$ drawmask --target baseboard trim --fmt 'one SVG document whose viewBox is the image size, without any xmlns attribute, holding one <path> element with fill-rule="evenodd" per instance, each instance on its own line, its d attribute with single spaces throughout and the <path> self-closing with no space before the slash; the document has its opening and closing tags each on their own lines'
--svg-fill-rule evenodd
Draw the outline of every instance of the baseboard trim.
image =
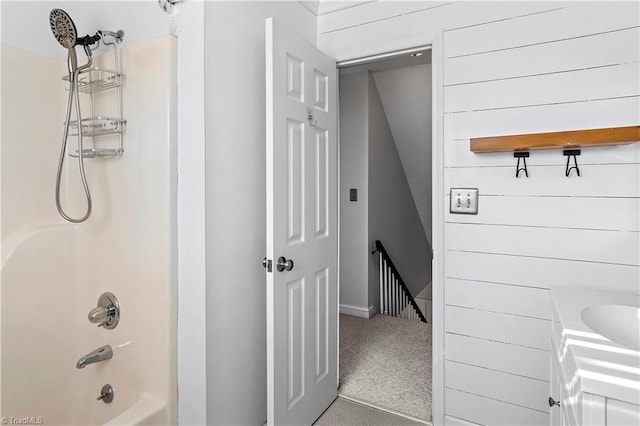
<svg viewBox="0 0 640 426">
<path fill-rule="evenodd" d="M 345 314 L 349 315 L 368 319 L 372 317 L 376 312 L 376 308 L 370 305 L 368 309 L 363 307 L 356 306 L 343 304 L 339 304 L 339 310 L 340 314 Z"/>
<path fill-rule="evenodd" d="M 380 406 L 376 404 L 353 397 L 349 396 L 346 396 L 342 394 L 338 394 L 338 397 L 376 409 L 401 417 L 405 418 L 412 421 L 426 425 L 431 426 L 434 424 L 429 421 L 415 417 L 390 409 Z"/>
</svg>

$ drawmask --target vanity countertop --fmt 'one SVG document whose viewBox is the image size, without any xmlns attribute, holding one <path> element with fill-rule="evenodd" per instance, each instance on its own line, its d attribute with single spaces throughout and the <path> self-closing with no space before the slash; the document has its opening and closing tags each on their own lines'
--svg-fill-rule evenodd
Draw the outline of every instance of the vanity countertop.
<svg viewBox="0 0 640 426">
<path fill-rule="evenodd" d="M 551 289 L 553 330 L 552 337 L 554 352 L 566 370 L 566 379 L 579 384 L 581 391 L 640 405 L 640 352 L 630 349 L 611 341 L 590 329 L 582 320 L 581 313 L 587 307 L 598 305 L 623 305 L 640 307 L 640 295 L 575 288 L 564 288 L 556 287 Z"/>
</svg>

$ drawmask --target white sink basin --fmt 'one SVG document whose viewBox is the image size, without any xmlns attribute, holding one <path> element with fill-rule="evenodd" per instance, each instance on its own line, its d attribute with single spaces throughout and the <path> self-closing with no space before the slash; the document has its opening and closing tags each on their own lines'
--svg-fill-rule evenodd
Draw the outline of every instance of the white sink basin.
<svg viewBox="0 0 640 426">
<path fill-rule="evenodd" d="M 595 332 L 612 341 L 632 350 L 640 351 L 640 308 L 631 306 L 617 305 L 595 305 L 583 309 L 581 313 L 581 317 L 585 324 Z"/>
</svg>

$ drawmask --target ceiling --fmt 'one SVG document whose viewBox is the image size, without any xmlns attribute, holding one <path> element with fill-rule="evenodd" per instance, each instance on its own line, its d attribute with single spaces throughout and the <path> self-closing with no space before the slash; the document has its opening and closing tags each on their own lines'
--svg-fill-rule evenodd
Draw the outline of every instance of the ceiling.
<svg viewBox="0 0 640 426">
<path fill-rule="evenodd" d="M 414 54 L 399 54 L 396 56 L 384 58 L 350 66 L 340 67 L 340 74 L 342 75 L 367 71 L 376 72 L 427 64 L 431 63 L 431 49 L 426 49 L 418 56 L 414 56 Z"/>
</svg>

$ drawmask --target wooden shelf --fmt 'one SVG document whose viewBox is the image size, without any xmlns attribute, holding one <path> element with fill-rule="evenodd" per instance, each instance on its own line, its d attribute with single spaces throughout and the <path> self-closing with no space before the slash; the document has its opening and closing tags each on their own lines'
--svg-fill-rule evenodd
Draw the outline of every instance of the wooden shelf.
<svg viewBox="0 0 640 426">
<path fill-rule="evenodd" d="M 640 126 L 623 127 L 569 131 L 532 134 L 513 135 L 494 137 L 472 138 L 470 142 L 470 150 L 475 153 L 521 151 L 558 148 L 565 149 L 616 144 L 622 144 L 640 141 Z"/>
</svg>

